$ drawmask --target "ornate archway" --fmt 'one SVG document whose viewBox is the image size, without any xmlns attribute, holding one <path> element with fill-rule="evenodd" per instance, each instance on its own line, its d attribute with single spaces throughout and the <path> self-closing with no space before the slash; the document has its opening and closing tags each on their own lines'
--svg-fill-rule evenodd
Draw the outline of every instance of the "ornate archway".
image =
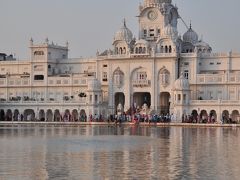
<svg viewBox="0 0 240 180">
<path fill-rule="evenodd" d="M 8 121 L 12 121 L 13 120 L 13 116 L 12 111 L 11 109 L 8 109 L 6 113 L 6 120 Z"/>
<path fill-rule="evenodd" d="M 54 112 L 54 121 L 57 121 L 58 122 L 62 120 L 60 112 L 57 108 Z"/>
<path fill-rule="evenodd" d="M 16 121 L 20 121 L 21 119 L 20 114 L 18 109 L 15 109 L 14 112 L 14 116 L 13 120 Z"/>
<path fill-rule="evenodd" d="M 211 110 L 209 116 L 210 114 L 210 119 L 211 123 L 215 123 L 217 120 L 217 114 L 215 110 Z"/>
<path fill-rule="evenodd" d="M 72 120 L 74 121 L 78 121 L 78 112 L 75 108 L 72 112 Z"/>
<path fill-rule="evenodd" d="M 207 123 L 208 119 L 208 114 L 206 110 L 202 110 L 200 114 L 200 118 L 203 123 Z"/>
<path fill-rule="evenodd" d="M 51 109 L 49 109 L 47 110 L 46 121 L 51 122 L 53 121 L 53 113 Z"/>
<path fill-rule="evenodd" d="M 224 110 L 222 114 L 222 119 L 223 123 L 228 123 L 229 122 L 230 114 L 229 116 L 229 111 L 228 110 Z"/>
<path fill-rule="evenodd" d="M 191 116 L 192 114 L 192 118 L 194 122 L 198 122 L 198 114 L 197 110 L 193 110 Z"/>
<path fill-rule="evenodd" d="M 40 110 L 39 113 L 39 119 L 37 120 L 41 121 L 45 121 L 45 114 L 44 110 Z"/>
<path fill-rule="evenodd" d="M 29 121 L 34 121 L 35 119 L 35 114 L 34 110 L 30 109 L 26 109 L 25 111 L 24 109 L 24 120 Z"/>
<path fill-rule="evenodd" d="M 122 108 L 122 112 L 124 110 L 125 102 L 125 97 L 124 93 L 120 92 L 119 92 L 115 94 L 115 112 L 117 115 L 118 108 L 120 104 Z"/>
<path fill-rule="evenodd" d="M 161 93 L 160 94 L 160 113 L 164 115 L 169 114 L 170 112 L 170 102 L 171 104 L 170 99 L 171 97 L 169 92 L 163 92 Z"/>
<path fill-rule="evenodd" d="M 5 121 L 5 113 L 3 109 L 1 109 L 0 112 L 0 121 Z"/>
<path fill-rule="evenodd" d="M 87 118 L 86 113 L 84 109 L 83 108 L 80 112 L 80 121 L 85 122 L 87 121 Z"/>
<path fill-rule="evenodd" d="M 232 110 L 231 118 L 233 123 L 238 123 L 240 121 L 240 117 L 239 112 L 238 110 L 234 110 L 233 112 Z"/>
<path fill-rule="evenodd" d="M 135 92 L 133 95 L 133 109 L 136 113 L 137 112 L 141 111 L 142 107 L 146 104 L 149 109 L 151 106 L 151 94 L 148 92 Z"/>
</svg>

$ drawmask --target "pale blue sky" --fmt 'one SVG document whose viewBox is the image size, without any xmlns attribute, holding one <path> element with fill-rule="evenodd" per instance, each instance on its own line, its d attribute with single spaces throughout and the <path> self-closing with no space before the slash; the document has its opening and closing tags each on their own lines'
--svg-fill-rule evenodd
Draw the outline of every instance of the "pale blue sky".
<svg viewBox="0 0 240 180">
<path fill-rule="evenodd" d="M 102 50 L 110 48 L 114 34 L 122 26 L 122 19 L 126 17 L 128 27 L 132 30 L 136 37 L 138 37 L 138 23 L 137 19 L 139 2 L 143 2 L 143 0 L 0 0 L 0 20 L 1 24 L 0 37 L 0 52 L 15 53 L 17 58 L 24 59 L 29 57 L 28 47 L 30 38 L 33 37 L 35 43 L 43 42 L 46 37 L 58 44 L 64 44 L 68 40 L 70 44 L 70 57 L 86 57 L 95 56 L 97 49 Z M 179 13 L 188 24 L 192 20 L 193 29 L 198 33 L 200 37 L 203 35 L 203 39 L 210 44 L 215 52 L 225 52 L 232 50 L 240 52 L 240 0 L 173 0 L 174 4 L 176 3 L 179 8 Z M 182 34 L 187 30 L 179 19 L 179 33 Z"/>
</svg>

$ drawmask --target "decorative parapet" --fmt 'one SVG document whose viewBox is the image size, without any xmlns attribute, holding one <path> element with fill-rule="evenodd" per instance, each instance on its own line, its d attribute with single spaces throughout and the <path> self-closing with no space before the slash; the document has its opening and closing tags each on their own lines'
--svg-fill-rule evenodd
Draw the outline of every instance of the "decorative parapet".
<svg viewBox="0 0 240 180">
<path fill-rule="evenodd" d="M 228 83 L 233 84 L 231 83 L 236 84 L 234 83 L 239 84 L 240 82 L 240 74 L 229 74 L 227 77 L 227 74 L 198 74 L 197 77 L 197 82 L 195 83 L 200 84 L 221 84 L 226 83 L 224 84 Z"/>
<path fill-rule="evenodd" d="M 220 84 L 225 82 L 225 75 L 223 74 L 224 75 L 217 74 L 211 75 L 205 74 L 203 75 L 197 75 L 197 84 L 210 84 L 215 83 L 213 84 L 217 84 L 221 83 Z"/>
<path fill-rule="evenodd" d="M 210 105 L 208 106 L 223 105 L 239 105 L 240 103 L 240 101 L 238 100 L 222 100 L 218 99 L 220 100 L 192 100 L 191 99 L 190 104 L 194 106 L 194 105 L 198 105 L 198 106 L 202 105 L 206 106 Z"/>
<path fill-rule="evenodd" d="M 25 105 L 23 106 L 30 105 L 28 106 L 35 105 L 33 106 L 40 105 L 60 105 L 65 104 L 74 105 L 78 104 L 76 105 L 86 105 L 87 103 L 86 97 L 85 99 L 75 100 L 60 100 L 54 99 L 48 98 L 50 99 L 45 100 L 47 99 L 41 100 L 31 100 L 25 101 L 21 99 L 20 101 L 14 100 L 12 100 L 0 99 L 1 104 L 12 106 L 15 105 L 15 106 L 18 105 Z"/>
<path fill-rule="evenodd" d="M 202 58 L 214 58 L 225 57 L 229 57 L 229 54 L 227 53 L 201 53 L 200 56 Z"/>
</svg>

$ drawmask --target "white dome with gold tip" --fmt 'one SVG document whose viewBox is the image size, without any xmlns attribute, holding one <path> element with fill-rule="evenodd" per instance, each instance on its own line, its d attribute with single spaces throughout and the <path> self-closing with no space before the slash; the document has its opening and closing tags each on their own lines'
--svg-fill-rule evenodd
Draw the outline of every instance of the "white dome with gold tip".
<svg viewBox="0 0 240 180">
<path fill-rule="evenodd" d="M 198 42 L 198 35 L 192 28 L 190 24 L 190 27 L 187 32 L 183 35 L 183 41 L 186 42 L 192 43 L 193 45 Z"/>
<path fill-rule="evenodd" d="M 115 33 L 114 39 L 114 43 L 116 41 L 126 41 L 128 44 L 131 43 L 132 39 L 133 41 L 133 35 L 130 29 L 128 29 L 126 25 L 126 21 L 124 19 L 123 25 L 121 29 Z"/>
</svg>

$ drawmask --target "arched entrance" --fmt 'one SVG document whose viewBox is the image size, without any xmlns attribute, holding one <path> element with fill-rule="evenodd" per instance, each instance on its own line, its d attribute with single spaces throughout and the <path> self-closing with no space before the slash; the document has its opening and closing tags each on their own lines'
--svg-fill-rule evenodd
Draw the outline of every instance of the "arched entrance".
<svg viewBox="0 0 240 180">
<path fill-rule="evenodd" d="M 208 114 L 206 110 L 202 110 L 200 114 L 200 119 L 202 123 L 207 123 L 208 119 Z"/>
<path fill-rule="evenodd" d="M 66 109 L 64 114 L 63 117 L 63 121 L 67 121 L 67 122 L 71 120 L 71 116 L 70 111 L 69 109 Z"/>
<path fill-rule="evenodd" d="M 198 114 L 197 110 L 193 110 L 191 116 L 192 114 L 192 121 L 198 123 Z"/>
<path fill-rule="evenodd" d="M 61 121 L 61 115 L 59 110 L 57 110 L 59 109 L 55 110 L 54 115 L 54 121 L 59 121 L 57 122 Z"/>
<path fill-rule="evenodd" d="M 74 121 L 78 121 L 78 112 L 75 108 L 72 112 L 72 120 Z"/>
<path fill-rule="evenodd" d="M 80 121 L 85 122 L 87 121 L 87 118 L 85 110 L 82 109 L 80 112 Z"/>
<path fill-rule="evenodd" d="M 211 123 L 215 123 L 217 120 L 217 114 L 215 110 L 211 110 L 209 116 L 210 114 L 210 121 Z"/>
<path fill-rule="evenodd" d="M 144 104 L 148 104 L 147 105 L 149 109 L 151 105 L 151 94 L 147 92 L 137 92 L 133 94 L 133 105 L 135 109 L 141 109 Z"/>
<path fill-rule="evenodd" d="M 12 121 L 13 119 L 12 115 L 13 117 L 11 109 L 8 109 L 6 113 L 6 120 L 8 121 Z"/>
<path fill-rule="evenodd" d="M 41 121 L 45 121 L 45 114 L 44 110 L 40 110 L 39 113 L 39 120 Z"/>
<path fill-rule="evenodd" d="M 115 94 L 115 113 L 117 113 L 117 108 L 119 104 L 121 104 L 123 109 L 124 109 L 125 103 L 125 97 L 124 93 L 120 92 L 119 92 Z"/>
<path fill-rule="evenodd" d="M 15 109 L 14 112 L 13 120 L 16 121 L 20 121 L 21 119 L 20 114 L 18 109 Z"/>
<path fill-rule="evenodd" d="M 47 111 L 47 115 L 46 119 L 47 117 L 46 121 L 51 122 L 53 121 L 53 114 L 51 109 L 48 109 Z"/>
<path fill-rule="evenodd" d="M 160 113 L 164 115 L 169 114 L 170 112 L 170 97 L 171 99 L 170 93 L 166 92 L 162 92 L 161 94 L 160 92 Z"/>
<path fill-rule="evenodd" d="M 35 119 L 35 115 L 34 110 L 30 109 L 26 109 L 25 111 L 24 109 L 24 113 L 23 117 L 24 115 L 24 120 L 30 121 L 34 121 Z"/>
<path fill-rule="evenodd" d="M 3 109 L 1 109 L 0 112 L 0 121 L 5 121 L 5 113 Z"/>
<path fill-rule="evenodd" d="M 234 110 L 232 113 L 231 117 L 232 121 L 232 123 L 238 123 L 240 120 L 239 111 L 238 110 Z"/>
<path fill-rule="evenodd" d="M 229 111 L 225 110 L 224 110 L 222 114 L 222 119 L 223 123 L 228 123 L 229 121 L 230 116 L 229 115 Z"/>
</svg>

